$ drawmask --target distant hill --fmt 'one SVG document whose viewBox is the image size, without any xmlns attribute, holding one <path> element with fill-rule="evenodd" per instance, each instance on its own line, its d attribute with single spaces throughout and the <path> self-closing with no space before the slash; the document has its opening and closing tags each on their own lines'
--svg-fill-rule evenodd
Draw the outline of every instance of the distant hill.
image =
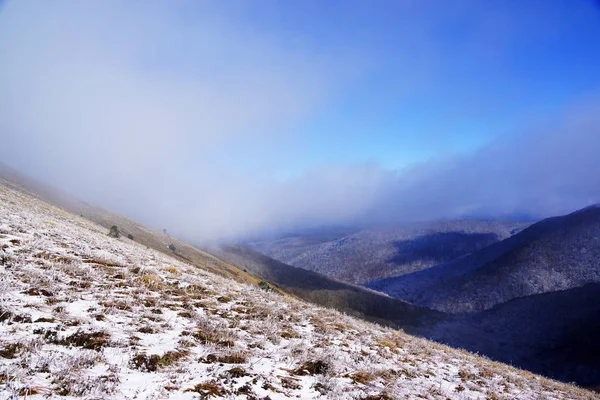
<svg viewBox="0 0 600 400">
<path fill-rule="evenodd" d="M 523 222 L 476 220 L 446 221 L 416 223 L 402 227 L 365 229 L 361 230 L 342 229 L 305 232 L 293 235 L 289 233 L 283 237 L 248 241 L 244 245 L 260 252 L 284 263 L 330 276 L 337 279 L 356 284 L 362 284 L 378 279 L 406 274 L 425 269 L 473 252 L 508 237 L 529 225 Z"/>
<path fill-rule="evenodd" d="M 535 224 L 515 235 L 462 258 L 422 271 L 407 275 L 375 281 L 366 286 L 422 306 L 453 313 L 485 310 L 515 298 L 579 287 L 588 283 L 600 282 L 600 207 L 589 207 L 568 215 L 546 219 Z"/>
<path fill-rule="evenodd" d="M 436 338 L 456 347 L 466 348 L 500 361 L 518 366 L 553 378 L 586 386 L 600 386 L 600 287 L 600 283 L 591 283 L 578 288 L 524 297 L 512 300 L 482 312 L 470 313 L 438 326 Z"/>
</svg>

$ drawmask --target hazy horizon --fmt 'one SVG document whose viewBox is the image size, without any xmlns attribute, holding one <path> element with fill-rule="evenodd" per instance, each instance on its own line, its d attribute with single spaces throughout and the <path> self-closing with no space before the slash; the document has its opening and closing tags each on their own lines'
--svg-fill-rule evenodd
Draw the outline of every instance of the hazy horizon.
<svg viewBox="0 0 600 400">
<path fill-rule="evenodd" d="M 241 2 L 9 1 L 0 4 L 0 162 L 93 203 L 191 240 L 230 239 L 256 234 L 324 226 L 367 226 L 437 219 L 543 217 L 568 213 L 600 201 L 600 9 L 598 2 L 565 0 L 491 3 L 472 0 L 445 1 L 385 1 L 369 4 L 357 1 Z"/>
</svg>

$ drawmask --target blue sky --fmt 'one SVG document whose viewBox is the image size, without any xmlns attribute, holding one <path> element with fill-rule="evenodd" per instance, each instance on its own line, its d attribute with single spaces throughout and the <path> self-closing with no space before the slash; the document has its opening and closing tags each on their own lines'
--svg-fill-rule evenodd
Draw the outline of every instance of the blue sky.
<svg viewBox="0 0 600 400">
<path fill-rule="evenodd" d="M 161 228 L 166 226 L 191 238 L 224 237 L 314 225 L 396 223 L 417 219 L 461 218 L 475 215 L 501 219 L 519 215 L 550 216 L 600 201 L 600 33 L 600 3 L 590 0 L 555 0 L 235 1 L 81 1 L 5 0 L 0 9 L 0 127 L 3 150 L 0 161 L 89 200 Z"/>
<path fill-rule="evenodd" d="M 472 1 L 433 2 L 359 1 L 256 2 L 239 12 L 252 29 L 266 32 L 281 41 L 322 54 L 341 52 L 354 66 L 351 76 L 324 106 L 294 126 L 286 127 L 293 134 L 294 154 L 277 156 L 281 148 L 276 139 L 270 144 L 260 143 L 251 153 L 261 155 L 252 161 L 243 145 L 243 162 L 260 164 L 260 160 L 277 160 L 279 172 L 301 173 L 304 169 L 327 163 L 375 162 L 392 169 L 451 153 L 471 152 L 505 135 L 518 134 L 534 125 L 559 113 L 571 104 L 591 94 L 600 87 L 600 9 L 591 1 L 530 1 Z"/>
</svg>

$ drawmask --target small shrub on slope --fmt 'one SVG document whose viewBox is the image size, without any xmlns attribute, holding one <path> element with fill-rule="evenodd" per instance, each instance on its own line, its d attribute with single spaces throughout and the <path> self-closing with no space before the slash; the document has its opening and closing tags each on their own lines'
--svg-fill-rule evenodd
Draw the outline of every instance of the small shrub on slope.
<svg viewBox="0 0 600 400">
<path fill-rule="evenodd" d="M 108 234 L 108 236 L 116 238 L 118 238 L 120 237 L 120 233 L 119 228 L 115 225 L 112 225 Z"/>
</svg>

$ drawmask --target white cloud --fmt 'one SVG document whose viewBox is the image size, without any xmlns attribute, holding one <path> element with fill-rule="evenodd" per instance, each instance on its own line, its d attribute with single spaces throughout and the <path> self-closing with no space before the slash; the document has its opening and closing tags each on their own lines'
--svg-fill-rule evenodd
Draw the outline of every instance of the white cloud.
<svg viewBox="0 0 600 400">
<path fill-rule="evenodd" d="M 226 18 L 216 3 L 145 2 L 142 10 L 133 2 L 112 1 L 88 2 L 7 1 L 0 12 L 0 138 L 4 162 L 99 204 L 195 240 L 228 237 L 273 229 L 326 224 L 382 223 L 416 219 L 449 218 L 473 215 L 558 214 L 600 201 L 600 138 L 597 102 L 551 129 L 511 137 L 475 154 L 430 162 L 401 171 L 388 171 L 370 163 L 350 166 L 321 166 L 284 182 L 240 167 L 222 169 L 228 163 L 237 164 L 228 151 L 238 143 L 269 141 L 273 134 L 285 135 L 296 122 L 311 118 L 322 109 L 360 66 L 348 67 L 348 54 L 332 48 L 327 56 L 300 45 L 290 50 L 281 39 L 258 32 L 239 19 Z"/>
<path fill-rule="evenodd" d="M 7 1 L 0 13 L 0 127 L 6 162 L 108 206 L 131 212 L 132 207 L 118 203 L 127 197 L 138 204 L 143 200 L 156 207 L 170 207 L 167 199 L 185 197 L 187 189 L 199 191 L 221 173 L 202 160 L 220 152 L 225 158 L 227 146 L 241 138 L 263 139 L 274 132 L 283 135 L 294 122 L 312 115 L 331 98 L 346 77 L 337 71 L 344 55 L 332 53 L 325 57 L 298 46 L 291 50 L 275 38 L 262 35 L 239 20 L 227 19 L 215 4 L 191 2 L 144 2 L 144 8 L 133 2 L 110 1 L 94 2 L 60 1 Z"/>
</svg>

